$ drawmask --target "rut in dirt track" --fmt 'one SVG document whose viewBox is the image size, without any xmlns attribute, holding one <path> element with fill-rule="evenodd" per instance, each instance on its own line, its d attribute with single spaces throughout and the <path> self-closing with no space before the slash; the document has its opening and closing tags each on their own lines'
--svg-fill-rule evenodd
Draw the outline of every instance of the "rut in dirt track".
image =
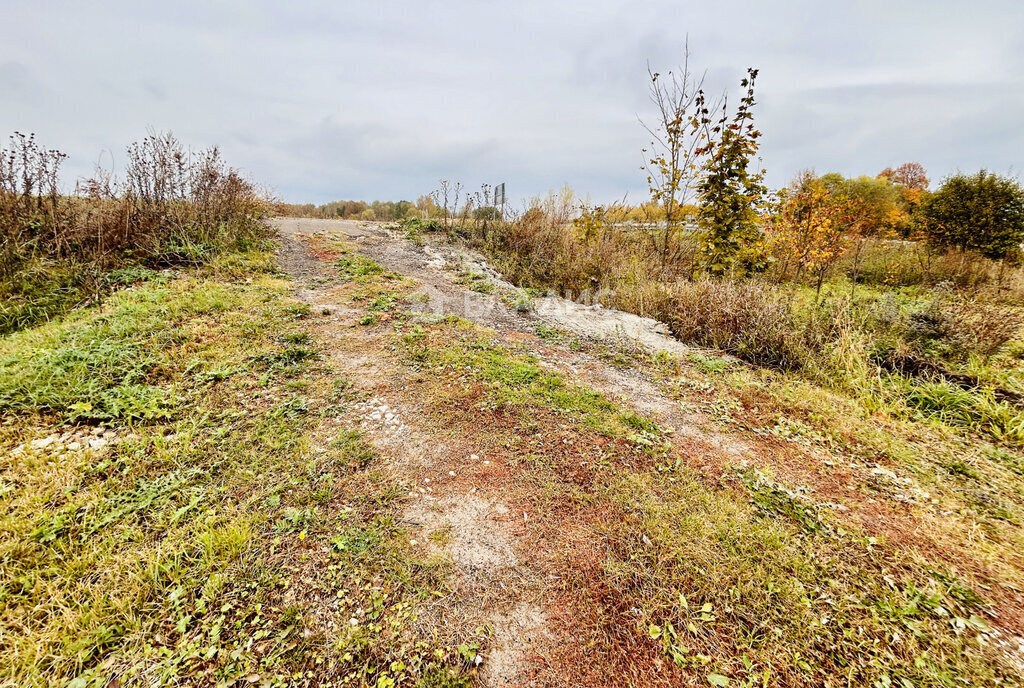
<svg viewBox="0 0 1024 688">
<path fill-rule="evenodd" d="M 508 502 L 509 489 L 523 489 L 510 483 L 509 473 L 472 446 L 461 446 L 459 439 L 432 435 L 419 411 L 422 402 L 408 392 L 406 373 L 381 356 L 367 329 L 356 335 L 365 350 L 356 358 L 348 351 L 331 354 L 332 365 L 374 396 L 361 410 L 361 426 L 379 452 L 400 468 L 403 480 L 421 486 L 411 492 L 403 518 L 420 547 L 435 548 L 430 534 L 444 531 L 455 534 L 442 548 L 458 573 L 455 599 L 445 601 L 463 616 L 493 626 L 494 633 L 480 674 L 485 686 L 529 685 L 534 658 L 545 654 L 545 643 L 550 642 L 543 603 L 546 577 L 523 562 L 529 558 L 525 512 L 514 510 Z M 325 342 L 350 342 L 358 310 L 339 305 L 329 286 L 332 266 L 317 257 L 306 243 L 313 237 L 341 239 L 387 269 L 415 280 L 420 301 L 414 310 L 439 315 L 455 315 L 495 330 L 499 337 L 511 336 L 528 347 L 542 366 L 556 370 L 665 425 L 684 426 L 690 422 L 678 404 L 661 393 L 654 382 L 637 371 L 616 369 L 591 353 L 550 346 L 534 334 L 541 319 L 587 338 L 605 335 L 619 345 L 664 344 L 664 348 L 677 352 L 686 348 L 656 330 L 657 323 L 628 314 L 551 297 L 538 300 L 538 314 L 511 310 L 497 294 L 476 293 L 457 281 L 468 272 L 483 274 L 505 294 L 515 290 L 479 256 L 448 243 L 416 244 L 377 225 L 339 220 L 277 219 L 281 243 L 277 260 L 299 285 L 298 296 L 319 311 L 333 313 L 319 335 Z M 697 435 L 702 431 L 693 426 L 682 435 Z"/>
<path fill-rule="evenodd" d="M 354 244 L 360 254 L 372 259 L 388 269 L 419 281 L 421 293 L 428 299 L 422 310 L 442 315 L 456 315 L 496 329 L 532 333 L 536 318 L 529 314 L 515 313 L 491 296 L 475 292 L 453 282 L 455 270 L 468 269 L 486 272 L 492 281 L 500 281 L 500 276 L 472 255 L 449 246 L 437 248 L 427 245 L 418 246 L 377 225 L 346 220 L 323 220 L 283 218 L 275 222 L 282 241 L 279 257 L 282 268 L 306 284 L 316 274 L 318 261 L 301 244 L 299 237 L 320 234 L 334 235 Z"/>
</svg>

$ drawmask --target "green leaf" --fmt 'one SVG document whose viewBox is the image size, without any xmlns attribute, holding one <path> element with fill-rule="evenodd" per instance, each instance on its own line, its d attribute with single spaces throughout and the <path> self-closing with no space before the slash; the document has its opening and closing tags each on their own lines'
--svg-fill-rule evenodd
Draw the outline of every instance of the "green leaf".
<svg viewBox="0 0 1024 688">
<path fill-rule="evenodd" d="M 653 624 L 649 624 L 648 631 L 649 635 L 652 639 L 656 639 L 660 637 L 662 633 L 662 630 L 660 626 Z"/>
<path fill-rule="evenodd" d="M 714 686 L 721 687 L 728 686 L 730 683 L 730 679 L 722 674 L 712 673 L 707 676 L 708 683 Z"/>
</svg>

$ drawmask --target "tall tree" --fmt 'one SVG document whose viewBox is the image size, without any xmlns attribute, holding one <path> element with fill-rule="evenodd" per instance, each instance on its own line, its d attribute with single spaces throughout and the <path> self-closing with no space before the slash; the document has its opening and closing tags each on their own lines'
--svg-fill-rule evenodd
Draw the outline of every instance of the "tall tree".
<svg viewBox="0 0 1024 688">
<path fill-rule="evenodd" d="M 888 237 L 902 232 L 902 228 L 909 220 L 908 213 L 903 206 L 901 191 L 903 187 L 896 185 L 888 178 L 883 176 L 873 177 L 863 175 L 858 177 L 846 178 L 836 173 L 829 173 L 820 178 L 836 194 L 846 197 L 855 211 L 860 233 L 867 237 Z"/>
<path fill-rule="evenodd" d="M 922 205 L 922 213 L 929 239 L 937 245 L 976 251 L 989 258 L 1002 259 L 1020 252 L 1024 236 L 1024 190 L 1015 180 L 982 170 L 972 175 L 957 174 L 947 178 L 936 192 L 925 199 Z"/>
<path fill-rule="evenodd" d="M 918 220 L 921 203 L 928 194 L 929 181 L 925 169 L 920 163 L 910 162 L 899 166 L 894 170 L 888 167 L 878 175 L 879 179 L 886 179 L 894 185 L 900 196 L 900 205 L 904 214 L 904 218 L 896 228 L 899 233 L 905 237 L 915 233 L 920 229 Z"/>
<path fill-rule="evenodd" d="M 886 178 L 893 183 L 901 185 L 911 190 L 922 191 L 926 190 L 929 184 L 929 180 L 927 176 L 925 168 L 919 163 L 915 162 L 909 162 L 901 165 L 895 169 L 889 168 L 884 169 L 877 176 Z"/>
<path fill-rule="evenodd" d="M 797 281 L 805 274 L 812 275 L 819 295 L 825 277 L 858 234 L 859 219 L 863 216 L 860 201 L 847 196 L 841 186 L 828 179 L 831 175 L 819 178 L 810 172 L 801 172 L 782 196 L 778 211 L 770 224 L 776 251 L 780 259 L 780 272 L 784 277 L 792 267 Z"/>
<path fill-rule="evenodd" d="M 704 234 L 702 253 L 705 268 L 710 274 L 721 275 L 732 270 L 741 249 L 752 244 L 759 233 L 759 211 L 768 192 L 764 184 L 764 171 L 753 168 L 760 134 L 753 124 L 754 86 L 758 70 L 750 68 L 740 85 L 746 90 L 735 112 L 730 117 L 727 102 L 723 101 L 719 108 L 707 108 L 703 92 L 699 92 L 696 101 L 696 112 L 691 125 L 706 143 L 695 150 L 698 155 L 706 156 L 697 190 L 699 202 L 698 223 Z"/>
</svg>

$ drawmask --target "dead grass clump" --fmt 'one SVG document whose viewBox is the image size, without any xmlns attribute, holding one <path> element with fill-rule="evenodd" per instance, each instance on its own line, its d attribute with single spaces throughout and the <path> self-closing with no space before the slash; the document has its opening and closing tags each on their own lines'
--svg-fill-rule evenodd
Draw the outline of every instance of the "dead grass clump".
<svg viewBox="0 0 1024 688">
<path fill-rule="evenodd" d="M 960 346 L 968 352 L 976 353 L 987 358 L 995 354 L 1016 337 L 1024 326 L 1024 314 L 1020 310 L 978 303 L 974 300 L 960 300 L 949 305 L 949 336 L 955 337 Z"/>
<path fill-rule="evenodd" d="M 788 369 L 799 369 L 807 366 L 814 354 L 810 346 L 815 337 L 811 327 L 798 321 L 790 305 L 775 291 L 756 281 L 742 281 L 699 279 L 694 281 L 677 283 L 672 290 L 672 310 L 669 324 L 674 334 L 682 340 L 726 351 L 753 363 Z"/>
</svg>

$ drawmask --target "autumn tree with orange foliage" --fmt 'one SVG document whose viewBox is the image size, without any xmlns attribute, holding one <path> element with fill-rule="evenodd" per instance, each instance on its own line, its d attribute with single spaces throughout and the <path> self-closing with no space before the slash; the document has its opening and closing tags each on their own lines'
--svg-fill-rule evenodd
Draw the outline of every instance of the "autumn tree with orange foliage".
<svg viewBox="0 0 1024 688">
<path fill-rule="evenodd" d="M 781 195 L 779 205 L 770 225 L 773 244 L 780 267 L 780 274 L 784 279 L 793 271 L 793 279 L 798 281 L 807 274 L 813 277 L 819 295 L 825 276 L 848 248 L 860 214 L 857 209 L 857 202 L 827 184 L 819 177 L 810 172 L 802 172 Z"/>
<path fill-rule="evenodd" d="M 907 189 L 920 192 L 928 189 L 929 181 L 925 168 L 920 163 L 914 162 L 909 162 L 899 166 L 894 170 L 891 168 L 887 168 L 881 171 L 877 176 L 886 178 L 893 183 L 903 186 Z"/>
<path fill-rule="evenodd" d="M 914 227 L 913 220 L 916 216 L 923 200 L 928 192 L 928 187 L 930 182 L 925 169 L 919 162 L 907 162 L 895 169 L 885 168 L 876 177 L 880 179 L 886 179 L 897 187 L 900 193 L 902 209 L 906 215 L 906 220 L 901 226 L 905 236 L 910 235 Z"/>
</svg>

